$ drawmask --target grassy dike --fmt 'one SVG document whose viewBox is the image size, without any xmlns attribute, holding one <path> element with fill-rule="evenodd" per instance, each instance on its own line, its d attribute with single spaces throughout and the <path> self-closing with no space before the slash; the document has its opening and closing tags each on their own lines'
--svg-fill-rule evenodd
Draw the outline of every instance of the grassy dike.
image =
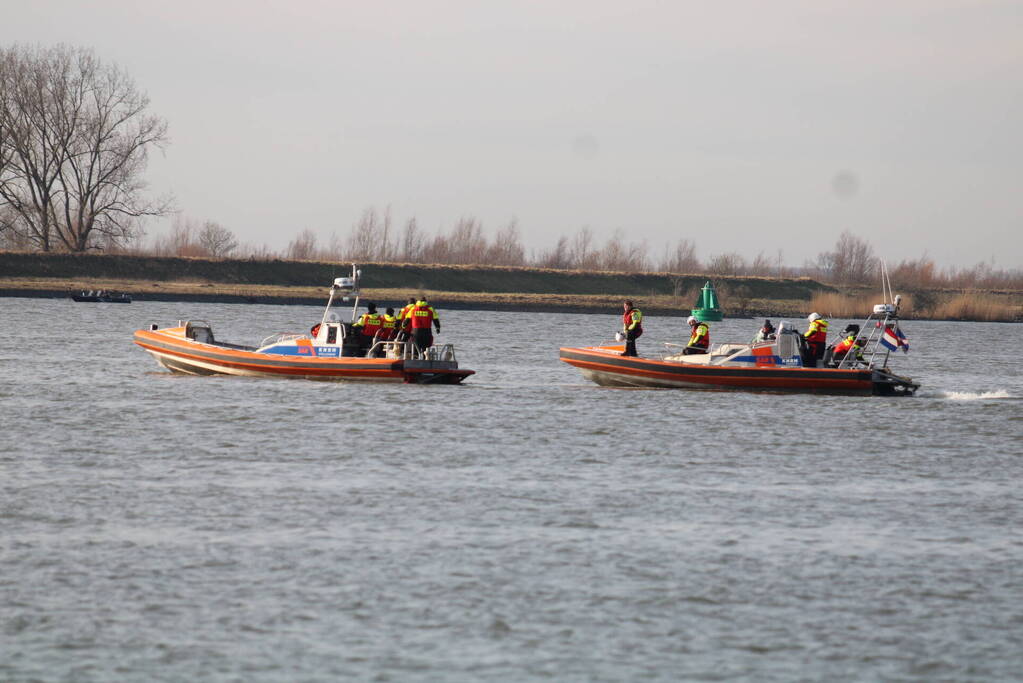
<svg viewBox="0 0 1023 683">
<path fill-rule="evenodd" d="M 826 315 L 856 318 L 865 315 L 880 296 L 874 287 L 837 288 L 806 278 L 772 278 L 640 273 L 566 271 L 535 268 L 363 263 L 363 299 L 385 305 L 401 304 L 409 297 L 424 293 L 441 308 L 566 312 L 618 312 L 623 298 L 632 298 L 648 313 L 679 315 L 690 310 L 706 280 L 712 280 L 726 315 L 733 317 L 802 317 L 811 309 Z M 137 300 L 322 305 L 332 279 L 350 273 L 350 263 L 155 257 L 94 254 L 85 255 L 0 252 L 0 296 L 67 297 L 70 293 L 96 288 L 129 292 Z M 1023 320 L 1023 291 L 989 291 L 923 290 L 904 292 L 903 313 L 907 317 L 955 320 Z"/>
<path fill-rule="evenodd" d="M 728 315 L 793 315 L 802 313 L 815 293 L 836 291 L 831 287 L 809 279 L 727 277 L 654 273 L 611 273 L 551 270 L 530 268 L 399 264 L 361 264 L 364 299 L 386 304 L 399 302 L 423 292 L 440 306 L 450 308 L 577 312 L 604 312 L 620 308 L 622 298 L 631 297 L 648 312 L 674 313 L 691 308 L 703 283 L 711 278 Z M 339 262 L 272 261 L 106 255 L 85 255 L 0 252 L 0 296 L 64 297 L 84 289 L 104 289 L 129 292 L 137 300 L 163 300 L 250 303 L 322 304 L 333 278 L 349 274 L 351 265 Z"/>
</svg>

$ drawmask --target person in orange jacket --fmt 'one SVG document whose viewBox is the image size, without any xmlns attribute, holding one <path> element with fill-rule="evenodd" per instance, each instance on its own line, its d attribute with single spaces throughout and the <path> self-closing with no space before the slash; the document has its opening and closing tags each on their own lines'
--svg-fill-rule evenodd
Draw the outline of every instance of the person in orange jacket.
<svg viewBox="0 0 1023 683">
<path fill-rule="evenodd" d="M 809 324 L 808 329 L 804 336 L 807 343 L 807 353 L 803 364 L 810 367 L 816 367 L 823 358 L 826 349 L 827 331 L 829 322 L 814 311 L 808 317 Z"/>
<path fill-rule="evenodd" d="M 431 329 L 431 323 L 439 334 L 441 330 L 439 318 L 435 310 L 422 294 L 404 320 L 404 329 L 410 330 L 413 341 L 421 352 L 433 345 L 433 335 Z"/>
<path fill-rule="evenodd" d="M 710 344 L 709 327 L 705 322 L 699 321 L 692 315 L 687 318 L 687 322 L 690 326 L 691 330 L 691 336 L 686 346 L 683 350 L 683 355 L 704 354 L 708 353 Z"/>
<path fill-rule="evenodd" d="M 624 310 L 623 319 L 623 334 L 625 338 L 625 349 L 621 356 L 638 356 L 635 341 L 643 333 L 642 322 L 643 316 L 641 311 L 634 307 L 632 300 L 626 300 L 623 305 Z"/>
<path fill-rule="evenodd" d="M 378 313 L 374 303 L 367 303 L 367 312 L 362 315 L 359 320 L 352 324 L 352 330 L 358 333 L 359 346 L 362 353 L 369 349 L 382 323 L 382 316 Z"/>
</svg>

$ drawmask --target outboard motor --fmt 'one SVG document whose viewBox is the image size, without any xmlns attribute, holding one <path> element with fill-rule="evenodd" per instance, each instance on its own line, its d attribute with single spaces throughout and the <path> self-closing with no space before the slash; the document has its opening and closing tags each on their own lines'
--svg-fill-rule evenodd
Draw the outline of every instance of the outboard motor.
<svg viewBox="0 0 1023 683">
<path fill-rule="evenodd" d="M 802 338 L 790 322 L 786 321 L 781 321 L 778 326 L 776 341 L 776 355 L 780 357 L 785 365 L 797 365 L 802 363 L 797 359 L 801 358 L 800 345 Z"/>
</svg>

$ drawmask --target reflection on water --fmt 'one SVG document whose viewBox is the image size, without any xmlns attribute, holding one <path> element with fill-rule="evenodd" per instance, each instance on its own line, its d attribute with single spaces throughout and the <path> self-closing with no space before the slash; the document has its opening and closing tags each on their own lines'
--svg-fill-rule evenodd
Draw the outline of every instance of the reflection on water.
<svg viewBox="0 0 1023 683">
<path fill-rule="evenodd" d="M 600 389 L 557 360 L 558 346 L 608 342 L 619 324 L 617 310 L 604 315 L 493 313 L 440 309 L 445 340 L 456 343 L 461 364 L 478 372 L 459 387 L 376 386 L 286 380 L 171 376 L 129 341 L 134 328 L 191 317 L 210 320 L 219 339 L 249 344 L 273 333 L 308 329 L 320 307 L 154 303 L 111 306 L 0 298 L 0 534 L 0 680 L 283 680 L 333 678 L 410 680 L 949 679 L 1010 679 L 1021 671 L 1019 544 L 1023 383 L 1010 347 L 1021 326 L 906 322 L 913 352 L 894 361 L 924 386 L 914 399 Z M 639 352 L 655 355 L 659 341 L 683 341 L 683 317 L 649 316 Z M 730 320 L 712 326 L 713 341 L 749 339 L 760 320 Z M 975 349 L 976 335 L 1004 341 Z"/>
</svg>

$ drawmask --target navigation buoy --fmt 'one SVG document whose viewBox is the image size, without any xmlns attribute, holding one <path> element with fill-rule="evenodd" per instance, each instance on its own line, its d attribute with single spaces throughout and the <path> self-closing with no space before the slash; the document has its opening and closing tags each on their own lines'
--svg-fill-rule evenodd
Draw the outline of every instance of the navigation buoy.
<svg viewBox="0 0 1023 683">
<path fill-rule="evenodd" d="M 702 322 L 708 322 L 721 321 L 723 317 L 715 291 L 710 281 L 707 281 L 702 289 L 695 306 L 692 310 L 692 315 L 698 320 Z"/>
</svg>

